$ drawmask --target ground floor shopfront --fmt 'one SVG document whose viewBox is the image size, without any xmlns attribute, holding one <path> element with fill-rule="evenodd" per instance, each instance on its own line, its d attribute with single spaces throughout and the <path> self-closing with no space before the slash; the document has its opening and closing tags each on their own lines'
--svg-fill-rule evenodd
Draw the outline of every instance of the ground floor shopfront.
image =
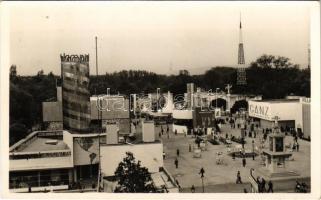
<svg viewBox="0 0 321 200">
<path fill-rule="evenodd" d="M 41 191 L 48 190 L 46 191 L 55 190 L 59 190 L 70 189 L 71 185 L 80 185 L 84 184 L 91 185 L 93 180 L 97 180 L 98 174 L 98 164 L 92 164 L 94 165 L 89 165 L 75 166 L 74 168 L 54 169 L 35 170 L 21 171 L 13 171 L 9 173 L 9 187 L 11 191 L 18 192 L 28 192 L 29 190 L 34 191 Z"/>
<path fill-rule="evenodd" d="M 258 101 L 249 101 L 249 117 L 259 122 L 260 127 L 264 129 L 269 129 L 273 128 L 275 122 L 277 121 L 278 125 L 281 129 L 281 131 L 294 134 L 295 133 L 300 137 L 308 139 L 310 138 L 311 129 L 310 108 L 309 98 L 301 98 L 299 99 L 289 99 Z"/>
</svg>

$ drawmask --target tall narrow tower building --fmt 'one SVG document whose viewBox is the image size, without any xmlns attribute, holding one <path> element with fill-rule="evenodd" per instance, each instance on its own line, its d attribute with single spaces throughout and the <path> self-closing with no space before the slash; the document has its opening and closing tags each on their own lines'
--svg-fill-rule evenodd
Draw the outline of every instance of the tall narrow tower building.
<svg viewBox="0 0 321 200">
<path fill-rule="evenodd" d="M 237 78 L 237 85 L 246 85 L 246 75 L 245 62 L 244 51 L 243 40 L 242 33 L 242 29 L 241 14 L 240 16 L 239 34 L 238 57 L 238 61 Z"/>
</svg>

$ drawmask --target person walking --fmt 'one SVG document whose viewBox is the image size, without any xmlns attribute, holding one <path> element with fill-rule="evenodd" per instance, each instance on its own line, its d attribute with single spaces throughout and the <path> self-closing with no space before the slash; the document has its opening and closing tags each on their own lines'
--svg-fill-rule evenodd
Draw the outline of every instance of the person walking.
<svg viewBox="0 0 321 200">
<path fill-rule="evenodd" d="M 178 166 L 178 159 L 176 158 L 174 162 L 174 163 L 176 167 L 177 170 Z"/>
<path fill-rule="evenodd" d="M 169 126 L 167 124 L 167 133 L 169 133 Z"/>
<path fill-rule="evenodd" d="M 244 150 L 245 141 L 244 137 L 241 138 L 242 147 Z"/>
<path fill-rule="evenodd" d="M 273 184 L 270 179 L 268 183 L 268 188 L 267 192 L 269 193 L 269 192 L 273 193 Z"/>
<path fill-rule="evenodd" d="M 176 128 L 174 133 L 176 134 L 174 135 L 177 135 L 177 131 Z"/>
<path fill-rule="evenodd" d="M 235 158 L 236 156 L 234 151 L 232 154 L 232 158 L 234 162 L 235 160 Z"/>
<path fill-rule="evenodd" d="M 242 184 L 241 175 L 240 176 L 240 171 L 238 171 L 237 174 L 236 184 Z"/>
<path fill-rule="evenodd" d="M 243 167 L 247 166 L 246 165 L 246 160 L 244 156 L 242 160 Z"/>
<path fill-rule="evenodd" d="M 178 148 L 176 152 L 177 156 L 178 158 L 180 153 L 179 149 Z"/>
<path fill-rule="evenodd" d="M 192 193 L 195 193 L 195 187 L 196 186 L 192 185 L 191 190 Z"/>
</svg>

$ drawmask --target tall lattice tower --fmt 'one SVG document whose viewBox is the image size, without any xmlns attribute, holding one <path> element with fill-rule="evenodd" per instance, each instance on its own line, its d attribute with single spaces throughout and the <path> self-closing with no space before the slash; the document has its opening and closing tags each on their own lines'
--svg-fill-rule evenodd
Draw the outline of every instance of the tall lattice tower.
<svg viewBox="0 0 321 200">
<path fill-rule="evenodd" d="M 239 33 L 239 37 L 238 54 L 238 61 L 237 78 L 237 85 L 246 85 L 247 82 L 246 77 L 245 61 L 244 54 L 243 40 L 242 35 L 242 31 L 241 14 L 240 17 L 240 24 L 239 29 L 240 27 Z"/>
</svg>

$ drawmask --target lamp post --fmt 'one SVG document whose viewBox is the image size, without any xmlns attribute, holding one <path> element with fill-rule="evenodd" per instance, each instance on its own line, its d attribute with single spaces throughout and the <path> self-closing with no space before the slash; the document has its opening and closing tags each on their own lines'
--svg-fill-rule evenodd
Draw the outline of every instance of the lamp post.
<svg viewBox="0 0 321 200">
<path fill-rule="evenodd" d="M 158 112 L 159 106 L 160 90 L 160 88 L 157 88 L 156 99 L 157 104 L 156 107 L 156 112 Z"/>
<path fill-rule="evenodd" d="M 218 97 L 217 99 L 218 94 L 218 90 L 221 88 L 216 88 L 215 93 L 216 103 L 216 107 L 214 108 L 217 108 L 217 103 Z"/>
</svg>

